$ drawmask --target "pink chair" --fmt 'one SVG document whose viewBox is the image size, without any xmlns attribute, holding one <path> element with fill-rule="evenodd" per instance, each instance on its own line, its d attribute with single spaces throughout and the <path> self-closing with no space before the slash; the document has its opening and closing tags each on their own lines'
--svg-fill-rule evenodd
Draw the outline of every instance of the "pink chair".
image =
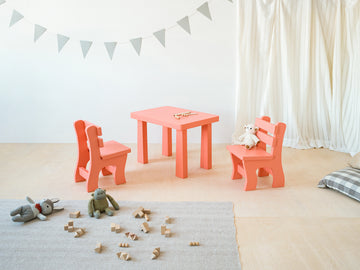
<svg viewBox="0 0 360 270">
<path fill-rule="evenodd" d="M 98 188 L 98 180 L 101 169 L 104 176 L 105 175 L 114 174 L 115 182 L 118 185 L 126 182 L 125 177 L 125 167 L 127 156 L 127 154 L 131 152 L 131 149 L 115 141 L 109 141 L 104 143 L 102 138 L 98 137 L 102 135 L 101 127 L 95 125 L 89 122 L 81 120 L 77 120 L 74 124 L 77 136 L 78 144 L 78 160 L 75 173 L 75 182 L 87 181 L 87 191 L 92 192 Z M 89 169 L 86 168 L 89 161 Z"/>
<path fill-rule="evenodd" d="M 258 145 L 251 149 L 247 149 L 242 145 L 230 145 L 226 147 L 230 151 L 233 164 L 233 170 L 232 179 L 239 179 L 243 177 L 247 179 L 246 180 L 244 191 L 255 190 L 257 185 L 257 178 L 256 171 L 258 168 L 258 177 L 267 176 L 271 174 L 273 178 L 273 182 L 272 187 L 283 187 L 285 181 L 281 158 L 282 146 L 286 125 L 280 122 L 276 124 L 270 123 L 270 117 L 264 116 L 261 118 L 256 118 L 255 124 L 259 129 L 256 134 L 260 141 Z M 266 145 L 272 146 L 270 152 L 266 152 Z"/>
</svg>

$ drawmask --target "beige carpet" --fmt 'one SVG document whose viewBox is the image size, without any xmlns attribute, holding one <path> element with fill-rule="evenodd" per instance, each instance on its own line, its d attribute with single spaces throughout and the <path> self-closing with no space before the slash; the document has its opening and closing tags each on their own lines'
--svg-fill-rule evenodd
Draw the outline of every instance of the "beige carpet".
<svg viewBox="0 0 360 270">
<path fill-rule="evenodd" d="M 114 269 L 191 269 L 195 270 L 206 269 L 214 269 L 241 270 L 237 247 L 233 211 L 233 204 L 229 202 L 131 202 L 119 201 L 120 211 L 114 211 L 114 215 L 110 217 L 103 214 L 99 219 L 91 218 L 87 215 L 87 200 L 79 201 L 60 201 L 58 206 L 64 206 L 64 210 L 49 216 L 47 221 L 34 220 L 26 223 L 16 223 L 12 222 L 8 213 L 14 208 L 27 202 L 23 200 L 0 200 L 0 231 L 2 232 L 0 250 L 0 269 L 7 269 Z M 80 210 L 83 214 L 78 218 L 72 219 L 75 227 L 85 228 L 86 233 L 78 238 L 74 238 L 74 234 L 64 231 L 63 226 L 70 220 L 69 212 Z M 150 219 L 148 223 L 150 231 L 146 233 L 140 231 L 140 226 L 146 219 L 134 218 L 131 214 L 140 206 L 151 210 Z M 161 235 L 161 227 L 166 216 L 170 216 L 170 223 L 165 226 L 171 230 L 171 237 Z M 127 261 L 119 260 L 116 253 L 125 252 L 131 256 L 131 260 Z M 111 232 L 110 227 L 111 222 L 121 225 L 120 233 Z M 125 232 L 132 232 L 138 235 L 138 240 L 132 241 L 125 237 Z M 155 261 L 150 258 L 155 247 L 160 247 L 160 255 Z M 99 254 L 93 251 L 99 241 L 103 244 L 103 251 Z M 129 248 L 119 248 L 118 243 L 129 243 Z M 189 246 L 189 242 L 198 241 L 200 246 Z"/>
<path fill-rule="evenodd" d="M 128 159 L 126 170 L 127 184 L 114 187 L 112 176 L 101 177 L 100 186 L 106 188 L 108 192 L 120 200 L 147 201 L 230 201 L 234 202 L 238 245 L 242 269 L 356 269 L 360 263 L 360 204 L 354 200 L 328 189 L 320 189 L 316 187 L 319 180 L 328 173 L 346 166 L 349 155 L 324 149 L 300 150 L 284 148 L 283 155 L 283 162 L 286 180 L 286 187 L 275 189 L 271 188 L 272 177 L 266 177 L 259 180 L 257 191 L 243 192 L 244 180 L 231 181 L 231 160 L 224 144 L 213 146 L 213 169 L 209 170 L 200 169 L 200 144 L 189 145 L 189 179 L 180 179 L 175 177 L 175 157 L 161 157 L 161 144 L 149 145 L 149 164 L 139 164 L 136 160 L 136 144 L 128 144 L 133 149 Z M 0 144 L 0 197 L 4 199 L 24 199 L 27 194 L 36 199 L 49 196 L 64 199 L 88 199 L 89 195 L 85 190 L 85 183 L 74 183 L 72 178 L 76 159 L 76 146 L 72 144 Z"/>
</svg>

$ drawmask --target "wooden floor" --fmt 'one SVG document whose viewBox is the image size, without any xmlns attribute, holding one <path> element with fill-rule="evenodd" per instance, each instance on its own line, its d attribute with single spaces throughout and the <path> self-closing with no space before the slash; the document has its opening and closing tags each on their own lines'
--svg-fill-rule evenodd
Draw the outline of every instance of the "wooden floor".
<svg viewBox="0 0 360 270">
<path fill-rule="evenodd" d="M 104 188 L 117 200 L 152 201 L 230 201 L 234 203 L 235 222 L 237 230 L 237 238 L 241 263 L 244 270 L 255 269 L 359 269 L 360 261 L 360 203 L 331 190 L 320 189 L 316 187 L 319 180 L 328 173 L 346 166 L 349 155 L 324 149 L 310 150 L 283 149 L 283 162 L 286 180 L 285 188 L 271 189 L 272 177 L 267 177 L 259 179 L 257 191 L 243 192 L 244 180 L 231 180 L 232 165 L 230 157 L 224 145 L 213 145 L 213 169 L 209 170 L 200 169 L 200 144 L 189 145 L 189 179 L 180 179 L 175 177 L 175 157 L 161 157 L 161 145 L 149 145 L 149 164 L 139 164 L 136 160 L 136 144 L 128 144 L 133 149 L 128 158 L 126 169 L 127 184 L 114 186 L 112 176 L 100 177 L 100 187 Z M 76 144 L 0 144 L 0 199 L 23 199 L 28 195 L 35 199 L 46 197 L 58 197 L 62 199 L 89 199 L 91 195 L 86 192 L 85 182 L 74 183 L 73 174 L 77 152 Z"/>
</svg>

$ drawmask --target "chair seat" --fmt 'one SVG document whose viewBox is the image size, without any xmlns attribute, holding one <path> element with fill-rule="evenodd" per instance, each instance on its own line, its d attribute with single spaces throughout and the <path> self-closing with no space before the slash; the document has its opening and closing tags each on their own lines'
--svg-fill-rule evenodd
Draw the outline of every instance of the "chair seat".
<svg viewBox="0 0 360 270">
<path fill-rule="evenodd" d="M 250 149 L 247 149 L 245 146 L 241 145 L 228 145 L 227 148 L 230 152 L 238 158 L 242 160 L 246 159 L 247 160 L 259 160 L 272 159 L 273 157 L 271 154 L 258 147 L 257 146 Z"/>
<path fill-rule="evenodd" d="M 115 141 L 106 141 L 108 142 L 104 142 L 104 147 L 101 147 L 100 150 L 100 155 L 102 159 L 109 159 L 114 157 L 123 155 L 131 152 L 131 149 L 128 147 L 122 144 Z"/>
</svg>

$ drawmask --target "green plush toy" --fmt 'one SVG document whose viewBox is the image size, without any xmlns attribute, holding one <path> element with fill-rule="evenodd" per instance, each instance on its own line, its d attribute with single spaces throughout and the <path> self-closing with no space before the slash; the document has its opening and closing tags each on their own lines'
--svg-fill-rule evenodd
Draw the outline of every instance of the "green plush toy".
<svg viewBox="0 0 360 270">
<path fill-rule="evenodd" d="M 108 199 L 113 206 L 115 210 L 119 210 L 119 206 L 118 204 L 110 195 L 106 194 L 106 190 L 101 190 L 103 189 L 97 188 L 94 193 L 90 195 L 94 198 L 91 198 L 88 204 L 88 213 L 90 217 L 94 216 L 98 219 L 100 217 L 101 213 L 105 212 L 108 216 L 112 216 L 113 212 L 109 207 L 107 200 Z"/>
</svg>

